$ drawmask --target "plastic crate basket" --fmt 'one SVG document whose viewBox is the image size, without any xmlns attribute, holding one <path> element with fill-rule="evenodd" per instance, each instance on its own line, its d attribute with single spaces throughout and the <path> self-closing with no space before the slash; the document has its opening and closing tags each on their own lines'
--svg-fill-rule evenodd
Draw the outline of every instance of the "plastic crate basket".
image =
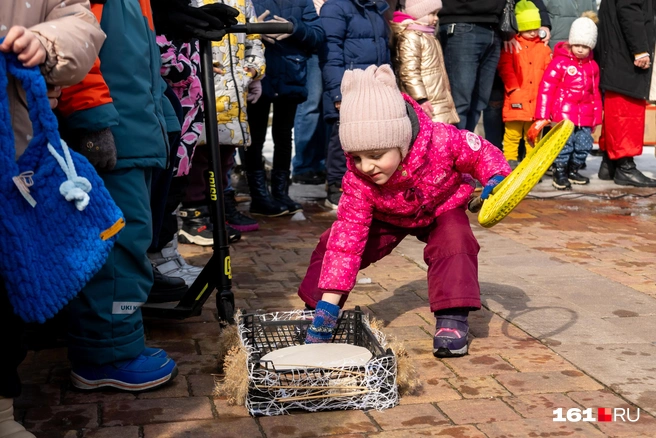
<svg viewBox="0 0 656 438">
<path fill-rule="evenodd" d="M 396 358 L 391 350 L 386 348 L 385 336 L 379 331 L 370 327 L 368 318 L 357 306 L 355 310 L 342 312 L 332 342 L 349 344 L 367 348 L 372 354 L 372 358 L 363 366 L 326 367 L 285 370 L 276 370 L 271 362 L 259 360 L 267 353 L 285 347 L 303 344 L 306 332 L 314 316 L 314 311 L 297 311 L 242 315 L 239 321 L 239 335 L 247 352 L 248 382 L 248 394 L 246 398 L 246 407 L 252 415 L 261 416 L 280 415 L 296 409 L 311 411 L 354 409 L 387 409 L 398 404 L 399 397 L 396 379 L 397 367 Z"/>
</svg>

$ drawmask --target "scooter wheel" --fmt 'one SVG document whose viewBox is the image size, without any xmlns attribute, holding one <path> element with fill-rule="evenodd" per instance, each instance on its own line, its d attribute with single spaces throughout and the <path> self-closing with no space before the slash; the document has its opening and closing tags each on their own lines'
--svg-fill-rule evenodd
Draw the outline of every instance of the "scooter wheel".
<svg viewBox="0 0 656 438">
<path fill-rule="evenodd" d="M 231 325 L 235 324 L 234 314 L 235 310 L 233 301 L 229 299 L 224 297 L 220 297 L 217 301 L 217 309 L 220 323 L 224 325 Z"/>
</svg>

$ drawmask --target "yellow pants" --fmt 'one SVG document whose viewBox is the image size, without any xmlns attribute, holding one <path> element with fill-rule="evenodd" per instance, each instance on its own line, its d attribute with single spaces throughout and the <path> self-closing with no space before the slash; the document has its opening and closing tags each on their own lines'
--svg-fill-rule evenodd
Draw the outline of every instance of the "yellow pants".
<svg viewBox="0 0 656 438">
<path fill-rule="evenodd" d="M 505 129 L 503 143 L 503 153 L 507 161 L 513 160 L 518 161 L 518 147 L 521 139 L 523 136 L 526 146 L 526 153 L 528 154 L 532 148 L 528 142 L 526 136 L 533 122 L 531 121 L 509 121 L 505 123 Z"/>
</svg>

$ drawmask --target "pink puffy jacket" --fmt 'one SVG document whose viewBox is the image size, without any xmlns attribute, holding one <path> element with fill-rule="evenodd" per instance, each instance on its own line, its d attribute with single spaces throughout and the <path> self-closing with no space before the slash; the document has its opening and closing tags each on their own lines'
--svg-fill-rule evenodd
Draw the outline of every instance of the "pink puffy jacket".
<svg viewBox="0 0 656 438">
<path fill-rule="evenodd" d="M 593 127 L 602 123 L 602 103 L 599 88 L 599 67 L 593 58 L 592 51 L 586 59 L 578 59 L 570 52 L 568 42 L 559 42 L 554 49 L 554 56 L 543 76 L 538 95 L 535 120 L 544 119 L 549 119 L 556 123 L 564 119 L 572 121 L 577 127 Z"/>
<path fill-rule="evenodd" d="M 433 123 L 413 99 L 404 94 L 404 99 L 412 105 L 419 119 L 420 130 L 416 140 L 398 169 L 385 185 L 377 185 L 358 171 L 352 158 L 347 155 L 347 171 L 342 182 L 343 193 L 337 213 L 337 220 L 333 223 L 322 266 L 319 289 L 348 292 L 353 288 L 368 237 L 370 224 L 374 219 L 405 228 L 417 228 L 430 226 L 440 214 L 468 203 L 475 186 L 472 176 L 484 184 L 494 175 L 508 175 L 511 170 L 499 149 L 475 134 L 447 124 Z"/>
</svg>

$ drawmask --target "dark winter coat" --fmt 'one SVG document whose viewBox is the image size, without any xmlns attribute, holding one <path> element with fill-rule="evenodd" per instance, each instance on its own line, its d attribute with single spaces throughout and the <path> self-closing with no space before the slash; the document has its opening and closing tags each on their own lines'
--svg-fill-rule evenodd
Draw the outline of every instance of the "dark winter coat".
<svg viewBox="0 0 656 438">
<path fill-rule="evenodd" d="M 388 6 L 384 0 L 328 0 L 321 8 L 321 21 L 326 34 L 326 42 L 322 47 L 319 52 L 324 84 L 324 93 L 323 100 L 325 120 L 334 120 L 339 117 L 334 105 L 342 100 L 340 88 L 343 75 L 346 69 L 365 69 L 371 65 L 391 64 L 388 44 L 389 38 L 389 29 L 383 15 Z"/>
<path fill-rule="evenodd" d="M 634 55 L 645 52 L 649 53 L 653 66 L 656 35 L 654 16 L 656 9 L 656 0 L 603 0 L 599 9 L 598 40 L 595 57 L 601 69 L 601 78 L 600 87 L 604 90 L 611 91 L 638 99 L 647 99 L 649 94 L 651 74 L 651 69 L 642 69 L 634 66 Z"/>
<path fill-rule="evenodd" d="M 270 13 L 265 21 L 276 16 L 289 20 L 294 26 L 294 31 L 289 37 L 272 44 L 265 42 L 266 75 L 262 80 L 262 91 L 264 95 L 272 99 L 282 97 L 300 102 L 307 99 L 307 60 L 311 55 L 324 41 L 325 35 L 315 8 L 311 0 L 254 0 L 253 4 L 257 15 L 261 15 L 265 11 L 269 9 Z"/>
<path fill-rule="evenodd" d="M 570 28 L 572 24 L 577 18 L 581 17 L 584 12 L 589 11 L 597 12 L 596 0 L 544 0 L 551 23 L 551 38 L 549 42 L 550 47 L 553 49 L 558 42 L 564 41 L 568 41 Z"/>
<path fill-rule="evenodd" d="M 442 0 L 443 7 L 439 13 L 439 21 L 440 25 L 454 23 L 481 23 L 498 24 L 505 5 L 505 0 Z M 542 26 L 551 27 L 551 24 L 547 10 L 542 0 L 531 0 L 540 11 Z M 520 0 L 515 0 L 516 3 Z"/>
</svg>

